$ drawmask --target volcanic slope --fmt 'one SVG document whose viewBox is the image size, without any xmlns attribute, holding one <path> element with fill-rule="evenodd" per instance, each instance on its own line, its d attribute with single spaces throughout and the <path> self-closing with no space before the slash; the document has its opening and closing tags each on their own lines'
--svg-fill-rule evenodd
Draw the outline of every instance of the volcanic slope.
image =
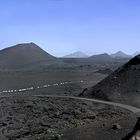
<svg viewBox="0 0 140 140">
<path fill-rule="evenodd" d="M 52 56 L 43 50 L 37 45 L 33 43 L 26 43 L 22 44 L 18 44 L 14 46 L 7 48 L 4 49 L 0 51 L 0 69 L 17 69 L 29 66 L 34 65 L 41 63 L 52 61 L 54 61 L 56 58 Z"/>
<path fill-rule="evenodd" d="M 80 96 L 84 96 L 89 97 L 100 99 L 107 100 L 124 103 L 140 107 L 140 55 L 138 55 L 132 59 L 127 63 L 118 69 L 106 78 L 100 82 L 96 85 L 90 88 L 83 91 L 80 95 Z"/>
</svg>

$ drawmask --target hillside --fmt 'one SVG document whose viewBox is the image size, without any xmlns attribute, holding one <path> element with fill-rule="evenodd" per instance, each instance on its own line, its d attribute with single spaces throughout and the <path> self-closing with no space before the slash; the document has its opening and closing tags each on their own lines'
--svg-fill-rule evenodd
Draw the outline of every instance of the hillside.
<svg viewBox="0 0 140 140">
<path fill-rule="evenodd" d="M 110 100 L 112 101 L 125 103 L 137 106 L 140 106 L 140 95 L 139 97 L 140 91 L 140 54 L 132 59 L 127 63 L 118 69 L 102 81 L 100 82 L 95 86 L 87 90 L 83 90 L 85 91 L 79 95 L 82 96 L 83 96 L 95 98 L 106 100 Z"/>
<path fill-rule="evenodd" d="M 15 69 L 22 68 L 28 66 L 35 65 L 40 63 L 47 62 L 54 60 L 55 60 L 55 57 L 52 56 L 40 48 L 40 47 L 33 43 L 25 43 L 23 44 L 18 44 L 14 46 L 4 49 L 0 51 L 0 69 Z"/>
</svg>

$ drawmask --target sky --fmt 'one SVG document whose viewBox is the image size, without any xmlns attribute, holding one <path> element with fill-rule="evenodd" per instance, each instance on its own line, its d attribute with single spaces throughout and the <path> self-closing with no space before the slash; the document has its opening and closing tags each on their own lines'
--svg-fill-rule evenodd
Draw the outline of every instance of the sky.
<svg viewBox="0 0 140 140">
<path fill-rule="evenodd" d="M 130 54 L 134 53 L 136 51 L 140 51 L 140 0 L 0 0 L 0 49 L 2 49 L 20 43 L 24 43 L 33 42 L 37 44 L 42 48 L 53 55 L 57 56 L 61 56 L 77 51 L 82 51 L 90 55 L 94 54 L 107 52 L 108 53 L 113 53 L 120 50 Z"/>
</svg>

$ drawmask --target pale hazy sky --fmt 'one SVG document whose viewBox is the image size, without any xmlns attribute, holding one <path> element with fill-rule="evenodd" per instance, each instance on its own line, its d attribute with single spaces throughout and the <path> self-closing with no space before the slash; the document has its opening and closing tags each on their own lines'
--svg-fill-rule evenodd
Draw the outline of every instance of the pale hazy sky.
<svg viewBox="0 0 140 140">
<path fill-rule="evenodd" d="M 132 53 L 136 51 L 140 51 L 140 0 L 0 0 L 0 49 L 19 43 L 26 42 L 33 42 L 37 44 L 48 52 L 54 55 L 58 56 L 62 56 L 69 53 L 80 50 L 84 52 L 92 54 L 95 53 L 101 53 L 105 52 L 112 53 L 116 51 L 121 50 L 127 53 Z"/>
</svg>

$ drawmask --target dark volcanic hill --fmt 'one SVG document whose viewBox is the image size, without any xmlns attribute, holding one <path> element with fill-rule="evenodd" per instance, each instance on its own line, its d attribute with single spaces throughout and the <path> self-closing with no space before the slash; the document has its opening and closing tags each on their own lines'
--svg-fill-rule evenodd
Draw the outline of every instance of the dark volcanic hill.
<svg viewBox="0 0 140 140">
<path fill-rule="evenodd" d="M 79 94 L 82 96 L 91 97 L 106 100 L 110 100 L 112 101 L 125 103 L 130 104 L 137 106 L 140 106 L 140 54 L 132 59 L 127 63 L 118 69 L 102 81 L 100 82 L 95 86 L 87 90 L 84 90 L 83 93 Z"/>
<path fill-rule="evenodd" d="M 56 58 L 52 56 L 40 48 L 40 47 L 33 43 L 25 43 L 23 44 L 18 44 L 14 46 L 4 49 L 0 51 L 0 68 L 3 69 L 15 69 L 22 68 L 24 67 L 33 65 L 45 62 L 54 61 L 55 59 Z"/>
</svg>

